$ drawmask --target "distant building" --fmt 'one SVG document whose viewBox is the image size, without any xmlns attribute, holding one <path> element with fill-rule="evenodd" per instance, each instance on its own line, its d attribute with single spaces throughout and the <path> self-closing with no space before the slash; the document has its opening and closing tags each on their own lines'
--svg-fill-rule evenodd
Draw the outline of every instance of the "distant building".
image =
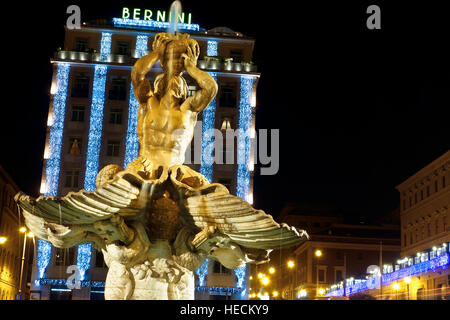
<svg viewBox="0 0 450 320">
<path fill-rule="evenodd" d="M 47 124 L 48 130 L 45 147 L 41 187 L 42 195 L 63 196 L 69 192 L 84 189 L 91 191 L 95 188 L 95 179 L 98 171 L 108 164 L 116 164 L 123 167 L 136 158 L 138 149 L 136 128 L 138 104 L 133 94 L 130 76 L 131 69 L 136 61 L 151 50 L 153 38 L 157 33 L 167 31 L 168 23 L 160 21 L 164 12 L 154 11 L 154 20 L 115 18 L 111 21 L 99 20 L 83 24 L 80 29 L 65 29 L 64 46 L 57 51 L 52 59 L 53 75 L 50 106 Z M 200 53 L 198 66 L 212 75 L 218 83 L 218 94 L 209 106 L 199 116 L 193 141 L 201 141 L 196 151 L 205 149 L 208 139 L 202 134 L 208 129 L 216 129 L 224 133 L 229 129 L 254 129 L 255 123 L 256 89 L 260 74 L 256 72 L 256 66 L 251 62 L 255 40 L 225 27 L 219 27 L 207 31 L 196 24 L 184 23 L 178 25 L 178 31 L 187 33 L 200 44 Z M 90 247 L 57 249 L 39 239 L 38 246 L 42 249 L 35 266 L 33 276 L 33 297 L 41 299 L 103 299 L 104 285 L 107 271 L 101 253 Z M 253 198 L 253 151 L 250 142 L 238 143 L 238 138 L 224 142 L 224 146 L 232 144 L 234 148 L 216 150 L 216 156 L 225 160 L 230 152 L 235 160 L 238 152 L 243 152 L 248 160 L 246 165 L 216 163 L 212 165 L 193 161 L 200 159 L 200 154 L 188 150 L 186 159 L 191 159 L 189 166 L 205 175 L 212 182 L 220 182 L 234 194 L 251 203 Z M 246 289 L 237 287 L 246 273 L 237 273 L 226 269 L 210 259 L 196 274 L 197 279 L 196 296 L 201 299 L 241 298 Z M 67 266 L 79 264 L 86 261 L 86 278 L 82 283 L 82 289 L 69 290 L 65 284 Z M 151 83 L 162 70 L 158 62 L 147 76 Z M 185 74 L 191 96 L 198 88 L 194 80 Z M 128 9 L 123 12 L 135 12 Z"/>
<path fill-rule="evenodd" d="M 19 288 L 21 273 L 21 267 L 25 235 L 19 231 L 23 224 L 23 218 L 20 219 L 17 205 L 14 200 L 15 194 L 20 190 L 7 172 L 0 166 L 0 238 L 3 238 L 0 242 L 0 300 L 12 300 L 16 299 L 19 292 Z M 25 255 L 24 266 L 22 274 L 22 299 L 29 299 L 29 283 L 31 275 L 31 266 L 34 246 L 32 241 L 27 241 L 25 248 Z"/>
<path fill-rule="evenodd" d="M 275 250 L 270 256 L 271 260 L 267 266 L 261 266 L 252 275 L 262 272 L 266 274 L 271 266 L 277 270 L 271 277 L 271 287 L 267 289 L 272 292 L 277 291 L 280 299 L 312 299 L 323 297 L 326 288 L 349 277 L 360 278 L 365 278 L 367 274 L 367 266 L 380 264 L 380 252 L 383 260 L 391 260 L 399 257 L 400 249 L 400 230 L 399 225 L 386 224 L 380 221 L 379 225 L 373 225 L 359 224 L 348 222 L 341 216 L 333 208 L 321 205 L 307 206 L 290 204 L 284 208 L 280 216 L 280 221 L 307 231 L 311 238 L 294 249 Z M 293 266 L 289 267 L 288 261 L 293 261 Z M 394 212 L 390 216 L 398 214 Z M 315 254 L 320 252 L 320 256 Z"/>
<path fill-rule="evenodd" d="M 372 277 L 367 280 L 360 279 L 359 283 L 352 282 L 350 286 L 351 291 L 346 294 L 367 293 L 379 298 L 394 300 L 402 299 L 421 300 L 450 300 L 450 231 L 449 227 L 450 189 L 449 185 L 450 175 L 450 150 L 443 155 L 429 164 L 396 187 L 400 194 L 401 244 L 401 258 L 391 260 L 383 260 L 382 280 L 382 287 L 380 291 L 380 276 Z M 327 296 L 342 296 L 344 293 L 341 286 L 335 284 L 328 292 Z"/>
</svg>

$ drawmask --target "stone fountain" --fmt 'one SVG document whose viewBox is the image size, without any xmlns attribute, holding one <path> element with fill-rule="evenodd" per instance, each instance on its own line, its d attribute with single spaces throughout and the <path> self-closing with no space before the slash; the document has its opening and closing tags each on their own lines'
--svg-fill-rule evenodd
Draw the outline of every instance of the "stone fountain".
<svg viewBox="0 0 450 320">
<path fill-rule="evenodd" d="M 230 194 L 226 187 L 217 183 L 209 183 L 203 175 L 183 165 L 185 151 L 192 139 L 197 116 L 214 98 L 217 92 L 217 84 L 210 75 L 195 66 L 200 52 L 198 43 L 187 34 L 177 33 L 175 23 L 175 32 L 155 34 L 151 53 L 139 59 L 132 69 L 131 76 L 135 97 L 139 103 L 138 120 L 139 156 L 124 169 L 116 165 L 108 165 L 98 173 L 95 191 L 71 192 L 62 197 L 44 196 L 34 199 L 22 193 L 16 194 L 16 200 L 22 209 L 28 228 L 37 236 L 60 248 L 67 248 L 90 242 L 103 253 L 108 270 L 105 287 L 105 300 L 131 299 L 150 300 L 194 299 L 194 271 L 200 267 L 209 256 L 231 270 L 249 263 L 267 263 L 270 250 L 297 245 L 308 238 L 306 232 L 275 222 L 271 216 L 260 210 L 256 210 L 240 198 Z M 187 84 L 182 76 L 185 71 L 198 83 L 200 89 L 193 96 L 187 97 Z M 159 60 L 163 72 L 156 77 L 152 87 L 145 76 Z"/>
</svg>

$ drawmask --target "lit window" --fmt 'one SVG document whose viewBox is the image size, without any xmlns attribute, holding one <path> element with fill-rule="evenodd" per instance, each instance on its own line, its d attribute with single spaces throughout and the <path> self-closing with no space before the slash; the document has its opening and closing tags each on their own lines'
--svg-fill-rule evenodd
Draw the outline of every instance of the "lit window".
<svg viewBox="0 0 450 320">
<path fill-rule="evenodd" d="M 82 139 L 79 137 L 70 137 L 69 139 L 68 152 L 69 154 L 74 155 L 80 155 L 82 147 Z"/>
<path fill-rule="evenodd" d="M 227 118 L 223 118 L 222 124 L 221 126 L 221 130 L 225 130 L 232 129 L 231 126 L 231 119 L 226 117 Z"/>
<path fill-rule="evenodd" d="M 188 97 L 192 96 L 196 93 L 197 89 L 197 87 L 195 86 L 190 85 L 189 87 L 188 85 Z"/>
</svg>

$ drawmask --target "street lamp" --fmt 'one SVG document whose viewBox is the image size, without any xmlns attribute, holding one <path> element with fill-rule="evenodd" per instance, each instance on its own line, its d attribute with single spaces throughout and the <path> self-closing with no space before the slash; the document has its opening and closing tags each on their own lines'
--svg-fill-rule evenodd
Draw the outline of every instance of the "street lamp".
<svg viewBox="0 0 450 320">
<path fill-rule="evenodd" d="M 294 291 L 294 290 L 293 285 L 294 287 L 293 280 L 293 275 L 291 275 L 291 296 L 293 301 Z M 294 261 L 293 260 L 289 260 L 287 263 L 287 265 L 289 269 L 293 269 L 295 265 Z"/>
<path fill-rule="evenodd" d="M 6 243 L 7 239 L 7 238 L 2 236 L 1 238 L 0 236 L 0 244 L 2 244 Z"/>
<path fill-rule="evenodd" d="M 264 276 L 261 280 L 262 285 L 265 286 L 269 284 L 270 280 L 267 276 Z"/>
<path fill-rule="evenodd" d="M 275 272 L 275 268 L 274 267 L 270 267 L 269 269 L 269 273 L 272 274 L 276 273 Z"/>
<path fill-rule="evenodd" d="M 24 242 L 22 254 L 21 267 L 20 273 L 19 290 L 19 300 L 22 300 L 22 286 L 23 270 L 25 258 L 26 244 L 27 236 L 30 238 L 34 237 L 34 234 L 31 232 L 30 231 L 27 235 L 27 229 L 24 227 L 22 227 L 18 230 L 22 233 L 24 233 Z"/>
<path fill-rule="evenodd" d="M 319 259 L 322 255 L 322 251 L 319 249 L 318 248 L 315 252 L 315 256 L 317 257 L 316 272 L 316 297 L 319 290 L 319 264 L 318 266 Z"/>
<path fill-rule="evenodd" d="M 399 285 L 398 283 L 394 283 L 393 286 L 393 288 L 395 291 L 396 300 L 398 300 L 398 292 L 397 292 L 399 289 Z"/>
<path fill-rule="evenodd" d="M 408 276 L 404 278 L 404 280 L 407 285 L 407 298 L 409 301 L 410 297 L 409 290 L 409 285 L 411 282 L 411 277 Z"/>
</svg>

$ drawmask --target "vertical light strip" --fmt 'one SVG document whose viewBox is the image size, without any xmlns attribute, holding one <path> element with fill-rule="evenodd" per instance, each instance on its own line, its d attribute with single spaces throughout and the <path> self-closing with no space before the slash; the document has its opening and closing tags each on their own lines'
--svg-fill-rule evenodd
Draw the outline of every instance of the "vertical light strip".
<svg viewBox="0 0 450 320">
<path fill-rule="evenodd" d="M 87 243 L 78 246 L 77 259 L 77 266 L 80 273 L 80 279 L 81 281 L 85 279 L 85 272 L 90 268 L 92 244 L 91 243 Z"/>
<path fill-rule="evenodd" d="M 43 240 L 39 239 L 38 238 L 37 256 L 36 261 L 37 259 L 37 265 L 39 273 L 39 277 L 40 279 L 44 277 L 45 271 L 51 259 L 52 252 L 52 248 L 51 244 Z"/>
<path fill-rule="evenodd" d="M 213 172 L 213 156 L 214 134 L 215 115 L 216 109 L 216 96 L 211 103 L 204 110 L 202 116 L 203 116 L 202 125 L 202 139 L 201 162 L 200 173 L 204 175 L 208 180 L 210 182 L 212 182 Z M 217 83 L 217 73 L 213 72 L 208 72 L 214 79 Z"/>
<path fill-rule="evenodd" d="M 88 137 L 88 142 L 86 160 L 86 164 L 84 186 L 85 190 L 92 191 L 96 189 L 96 178 L 99 166 L 99 156 L 101 145 L 101 141 L 103 118 L 103 112 L 105 97 L 105 89 L 107 70 L 107 65 L 95 65 L 94 77 L 90 113 L 90 121 Z"/>
<path fill-rule="evenodd" d="M 250 172 L 249 167 L 250 159 L 251 143 L 250 130 L 253 118 L 251 100 L 253 85 L 253 78 L 250 76 L 241 76 L 239 113 L 239 125 L 238 148 L 238 162 L 237 185 L 237 196 L 242 198 L 243 200 L 248 201 L 250 182 Z"/>
<path fill-rule="evenodd" d="M 214 41 L 208 40 L 207 43 L 207 56 L 213 57 L 218 56 L 218 41 Z"/>
<path fill-rule="evenodd" d="M 251 147 L 251 140 L 250 131 L 253 119 L 251 97 L 252 99 L 253 81 L 253 77 L 245 76 L 241 76 L 240 85 L 239 123 L 238 147 L 237 149 L 238 163 L 237 182 L 236 195 L 245 201 L 249 201 L 250 173 L 249 167 Z M 237 278 L 237 287 L 242 289 L 241 294 L 241 298 L 245 297 L 247 292 L 246 288 L 244 286 L 245 282 L 246 266 L 235 270 L 235 274 Z"/>
<path fill-rule="evenodd" d="M 47 196 L 56 196 L 58 192 L 58 185 L 60 169 L 61 152 L 64 130 L 65 113 L 70 67 L 69 63 L 58 63 L 57 67 L 56 82 L 57 92 L 53 97 L 52 120 L 48 148 L 48 158 L 46 161 L 45 180 L 46 178 L 46 189 L 44 193 Z"/>
<path fill-rule="evenodd" d="M 199 268 L 194 272 L 198 275 L 199 279 L 199 286 L 201 287 L 205 285 L 205 278 L 208 272 L 209 260 L 207 258 L 200 268 Z"/>
<path fill-rule="evenodd" d="M 150 38 L 146 35 L 137 35 L 136 39 L 135 58 L 139 58 L 147 54 L 148 52 L 148 38 Z"/>
<path fill-rule="evenodd" d="M 126 139 L 126 146 L 124 164 L 124 168 L 126 168 L 128 164 L 134 160 L 138 157 L 139 147 L 138 137 L 137 133 L 138 111 L 139 104 L 134 94 L 133 89 L 132 83 L 130 82 L 129 104 L 128 117 L 128 123 Z"/>
<path fill-rule="evenodd" d="M 104 62 L 108 62 L 110 61 L 111 49 L 112 37 L 112 33 L 104 32 L 103 31 L 100 46 L 101 44 L 100 51 L 100 61 Z"/>
<path fill-rule="evenodd" d="M 246 266 L 243 266 L 243 267 L 235 269 L 234 272 L 235 275 L 237 280 L 236 283 L 236 288 L 240 288 L 241 290 L 241 297 L 244 297 L 246 294 L 245 282 L 246 272 Z"/>
</svg>

